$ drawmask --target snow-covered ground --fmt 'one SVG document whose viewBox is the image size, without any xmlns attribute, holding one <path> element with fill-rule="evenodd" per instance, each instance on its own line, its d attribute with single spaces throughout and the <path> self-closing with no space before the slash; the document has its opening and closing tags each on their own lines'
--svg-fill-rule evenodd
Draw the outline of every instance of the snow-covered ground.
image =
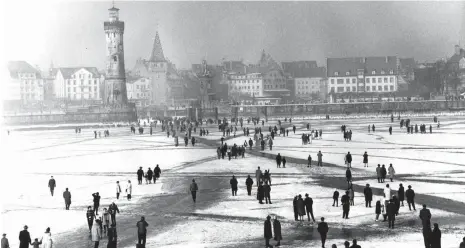
<svg viewBox="0 0 465 248">
<path fill-rule="evenodd" d="M 277 168 L 273 160 L 254 156 L 246 152 L 246 158 L 217 160 L 215 148 L 202 145 L 173 147 L 174 141 L 157 129 L 154 135 L 130 135 L 127 128 L 110 128 L 111 137 L 94 139 L 92 128 L 83 128 L 83 133 L 75 134 L 73 129 L 42 131 L 14 131 L 9 135 L 1 134 L 1 153 L 5 175 L 1 180 L 2 206 L 0 231 L 9 234 L 11 247 L 17 246 L 16 235 L 26 223 L 33 237 L 39 237 L 46 227 L 51 227 L 54 235 L 72 233 L 74 229 L 85 226 L 85 207 L 92 204 L 92 193 L 99 192 L 102 196 L 102 208 L 114 201 L 121 207 L 122 215 L 137 208 L 142 198 L 177 193 L 169 187 L 164 187 L 164 177 L 154 185 L 137 185 L 135 173 L 139 166 L 146 170 L 159 164 L 163 172 L 171 176 L 206 175 L 213 177 L 229 177 L 235 174 L 239 181 L 239 196 L 231 196 L 228 184 L 221 187 L 221 196 L 206 208 L 195 209 L 181 217 L 169 212 L 165 217 L 182 219 L 178 224 L 148 238 L 148 243 L 161 247 L 221 247 L 233 247 L 236 242 L 257 245 L 257 239 L 262 244 L 263 222 L 267 215 L 276 215 L 281 219 L 283 227 L 284 247 L 319 247 L 319 240 L 286 240 L 296 228 L 312 228 L 308 222 L 297 224 L 293 219 L 292 200 L 295 195 L 308 193 L 313 199 L 315 220 L 324 216 L 332 229 L 371 228 L 389 233 L 386 222 L 374 222 L 374 208 L 365 208 L 362 195 L 356 192 L 355 205 L 351 210 L 350 220 L 341 220 L 342 207 L 332 207 L 332 192 L 336 189 L 320 185 L 320 179 L 329 177 L 340 178 L 345 176 L 344 155 L 350 151 L 353 156 L 354 184 L 361 185 L 368 183 L 375 188 L 382 188 L 385 184 L 378 184 L 374 178 L 376 164 L 394 165 L 397 175 L 394 184 L 396 190 L 398 184 L 412 185 L 417 193 L 465 202 L 465 121 L 455 119 L 450 121 L 441 116 L 441 129 L 433 128 L 433 134 L 406 134 L 404 129 L 400 129 L 397 122 L 393 123 L 393 135 L 388 134 L 389 119 L 347 120 L 346 125 L 354 132 L 352 142 L 345 142 L 339 129 L 342 122 L 331 120 L 330 122 L 311 120 L 312 129 L 323 129 L 323 140 L 314 140 L 311 145 L 302 146 L 300 137 L 306 130 L 307 121 L 292 120 L 297 129 L 295 136 L 290 130 L 288 137 L 275 137 L 273 151 L 266 149 L 264 153 L 306 159 L 310 153 L 315 161 L 317 151 L 323 151 L 323 162 L 338 165 L 334 167 L 307 167 L 301 164 L 287 163 L 286 168 Z M 417 229 L 408 223 L 418 223 L 418 212 L 411 212 L 404 206 L 397 218 L 402 231 L 386 235 L 354 235 L 364 247 L 391 247 L 396 241 L 403 240 L 401 246 L 420 247 L 422 238 Z M 255 182 L 255 171 L 259 165 L 262 170 L 270 169 L 272 177 L 271 205 L 259 205 L 255 199 L 256 187 L 252 189 L 252 196 L 246 196 L 245 179 L 249 173 Z M 116 201 L 114 190 L 116 181 L 120 181 L 123 190 L 129 179 L 133 185 L 133 201 L 129 202 L 123 197 Z M 464 216 L 439 207 L 431 209 L 435 221 L 465 218 Z M 462 238 L 451 227 L 443 231 L 443 247 L 455 247 Z M 61 194 L 67 186 L 71 190 L 73 198 L 70 211 L 64 211 L 64 204 Z M 218 142 L 222 136 L 216 125 L 209 125 L 210 135 L 204 138 Z M 56 195 L 51 197 L 47 186 L 48 180 L 52 174 L 57 181 Z M 341 246 L 346 236 L 337 234 L 326 243 Z M 229 144 L 243 144 L 248 138 L 243 136 L 225 141 Z M 369 168 L 363 168 L 362 155 L 366 150 L 369 155 Z M 433 124 L 430 119 L 412 119 L 414 124 Z M 277 121 L 271 121 L 261 128 L 264 135 L 268 134 L 268 126 L 277 125 Z M 367 133 L 367 126 L 374 121 L 376 126 L 376 133 Z M 253 125 L 244 125 L 250 129 L 253 138 Z M 242 130 L 238 127 L 237 135 L 242 135 Z"/>
</svg>

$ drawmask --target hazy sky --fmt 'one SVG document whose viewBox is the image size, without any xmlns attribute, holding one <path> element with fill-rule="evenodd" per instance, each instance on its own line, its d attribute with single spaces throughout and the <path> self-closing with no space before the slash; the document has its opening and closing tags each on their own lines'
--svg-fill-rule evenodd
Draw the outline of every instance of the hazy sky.
<svg viewBox="0 0 465 248">
<path fill-rule="evenodd" d="M 246 63 L 255 63 L 258 59 L 263 48 L 278 61 L 315 60 L 324 65 L 326 57 L 397 55 L 403 57 L 414 57 L 418 60 L 432 60 L 451 55 L 455 44 L 460 41 L 465 46 L 465 37 L 462 26 L 465 22 L 463 3 L 457 2 L 116 2 L 116 7 L 120 8 L 120 19 L 126 23 L 125 38 L 125 57 L 127 69 L 131 69 L 138 57 L 149 58 L 157 23 L 165 55 L 180 68 L 188 68 L 193 63 L 199 63 L 204 56 L 211 63 L 219 63 L 222 58 L 238 60 L 242 58 Z M 107 9 L 111 7 L 111 2 L 84 2 L 54 3 L 41 1 L 29 2 L 6 0 L 4 19 L 4 51 L 6 60 L 25 60 L 44 69 L 48 68 L 51 60 L 57 66 L 95 66 L 103 70 L 105 57 L 105 43 L 103 23 L 108 17 Z"/>
</svg>

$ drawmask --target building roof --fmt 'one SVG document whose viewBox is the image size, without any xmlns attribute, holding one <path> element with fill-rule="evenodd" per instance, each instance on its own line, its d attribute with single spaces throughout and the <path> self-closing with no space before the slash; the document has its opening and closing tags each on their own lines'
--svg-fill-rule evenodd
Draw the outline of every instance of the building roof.
<svg viewBox="0 0 465 248">
<path fill-rule="evenodd" d="M 326 69 L 325 67 L 307 68 L 299 68 L 293 67 L 291 71 L 291 68 L 288 72 L 290 77 L 291 76 L 293 78 L 325 78 L 326 76 Z"/>
<path fill-rule="evenodd" d="M 41 74 L 38 70 L 28 63 L 24 61 L 10 61 L 8 64 L 8 69 L 12 78 L 18 78 L 18 73 L 35 73 L 38 78 L 39 76 L 40 78 Z"/>
<path fill-rule="evenodd" d="M 61 67 L 56 69 L 62 73 L 62 74 L 65 79 L 67 79 L 71 78 L 71 74 L 72 75 L 76 72 L 82 69 L 84 69 L 91 73 L 94 77 L 100 77 L 100 74 L 97 68 L 95 67 Z"/>
<path fill-rule="evenodd" d="M 334 58 L 327 58 L 327 73 L 328 77 L 334 77 L 336 72 L 338 72 L 338 76 L 342 77 L 347 76 L 357 76 L 359 70 L 363 70 L 365 74 L 373 75 L 370 73 L 375 70 L 375 75 L 380 75 L 383 70 L 387 75 L 391 69 L 395 73 L 393 74 L 397 74 L 397 56 L 389 56 L 385 57 L 364 57 Z M 348 71 L 349 75 L 345 75 Z"/>
<path fill-rule="evenodd" d="M 223 61 L 223 69 L 229 72 L 241 73 L 242 74 L 246 73 L 246 65 L 241 61 Z"/>
<path fill-rule="evenodd" d="M 158 31 L 157 30 L 156 35 L 154 41 L 152 50 L 151 55 L 149 61 L 156 62 L 165 62 L 166 60 L 164 56 L 164 55 L 160 39 Z"/>
<path fill-rule="evenodd" d="M 282 69 L 280 65 L 271 57 L 271 55 L 266 53 L 265 50 L 262 50 L 262 53 L 259 61 L 257 64 L 257 65 L 259 68 L 260 73 L 263 73 L 267 71 L 276 70 L 282 71 Z"/>
<path fill-rule="evenodd" d="M 290 62 L 283 62 L 281 63 L 282 67 L 285 72 L 290 72 L 298 70 L 304 68 L 316 68 L 317 66 L 317 62 L 315 61 L 294 61 Z"/>
<path fill-rule="evenodd" d="M 400 67 L 403 69 L 412 70 L 416 67 L 416 63 L 414 59 L 415 58 L 400 58 L 399 61 Z"/>
</svg>

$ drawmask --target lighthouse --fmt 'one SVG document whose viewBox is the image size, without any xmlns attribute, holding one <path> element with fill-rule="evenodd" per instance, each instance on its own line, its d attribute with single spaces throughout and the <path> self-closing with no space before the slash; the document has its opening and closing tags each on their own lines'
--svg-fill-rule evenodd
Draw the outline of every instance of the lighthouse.
<svg viewBox="0 0 465 248">
<path fill-rule="evenodd" d="M 105 104 L 120 106 L 122 107 L 127 105 L 126 77 L 124 59 L 124 44 L 123 40 L 124 30 L 124 22 L 119 20 L 119 9 L 114 7 L 109 9 L 109 20 L 104 22 L 104 27 L 106 43 L 106 67 L 105 90 L 105 98 L 104 100 Z"/>
</svg>

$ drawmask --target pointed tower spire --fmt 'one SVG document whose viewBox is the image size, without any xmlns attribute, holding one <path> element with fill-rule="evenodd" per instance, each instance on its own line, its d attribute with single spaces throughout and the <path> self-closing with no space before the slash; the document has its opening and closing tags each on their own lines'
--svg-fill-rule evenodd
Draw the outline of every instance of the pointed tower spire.
<svg viewBox="0 0 465 248">
<path fill-rule="evenodd" d="M 158 31 L 156 31 L 156 37 L 155 35 L 152 51 L 150 58 L 150 61 L 157 62 L 161 62 L 166 61 L 163 51 Z"/>
</svg>

